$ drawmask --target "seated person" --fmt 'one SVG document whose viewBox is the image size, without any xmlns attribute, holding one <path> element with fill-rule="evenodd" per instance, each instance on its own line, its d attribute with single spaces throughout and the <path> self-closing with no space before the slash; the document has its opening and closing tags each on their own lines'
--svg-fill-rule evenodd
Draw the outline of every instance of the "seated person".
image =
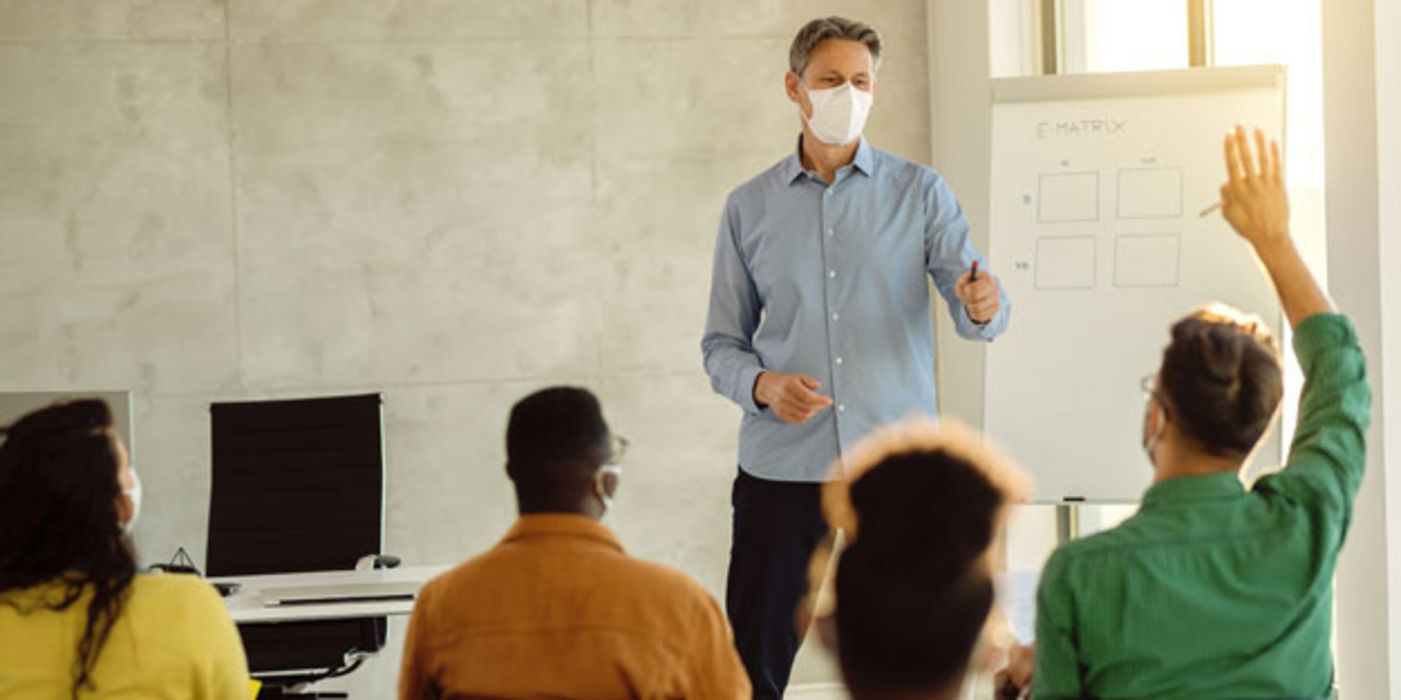
<svg viewBox="0 0 1401 700">
<path fill-rule="evenodd" d="M 113 430 L 110 410 L 103 401 L 85 400 L 58 404 L 27 415 L 6 430 L 0 449 L 0 697 L 10 700 L 69 698 L 122 698 L 248 700 L 251 682 L 239 635 L 216 591 L 196 577 L 138 573 L 129 535 L 139 513 L 141 489 L 123 443 Z"/>
<path fill-rule="evenodd" d="M 600 523 L 619 484 L 622 441 L 611 435 L 595 396 L 583 389 L 560 387 L 534 393 L 513 406 L 507 430 L 507 473 L 514 484 L 521 516 L 498 546 L 436 578 L 421 591 L 411 617 L 403 657 L 399 696 L 405 700 L 433 697 L 659 697 L 746 698 L 750 688 L 722 608 L 698 584 L 677 571 L 628 557 L 614 534 Z"/>
<path fill-rule="evenodd" d="M 984 445 L 981 439 L 949 422 L 916 421 L 880 429 L 851 452 L 839 478 L 824 485 L 823 509 L 833 533 L 840 529 L 846 542 L 837 559 L 832 593 L 809 596 L 809 602 L 824 601 L 834 607 L 821 613 L 816 627 L 825 644 L 835 648 L 844 680 L 855 700 L 898 698 L 940 700 L 960 698 L 971 671 L 989 671 L 993 652 L 1011 637 L 1003 618 L 994 614 L 994 553 L 1010 505 L 1026 499 L 1026 481 L 1019 469 Z M 814 583 L 821 582 L 828 553 L 819 550 L 811 570 Z"/>
<path fill-rule="evenodd" d="M 1060 547 L 1045 566 L 1038 595 L 1036 665 L 1031 685 L 1035 700 L 1070 698 L 1315 698 L 1329 696 L 1334 674 L 1330 642 L 1333 575 L 1364 469 L 1370 398 L 1364 359 L 1353 328 L 1318 287 L 1290 239 L 1287 199 L 1277 143 L 1269 149 L 1257 129 L 1255 156 L 1240 127 L 1226 142 L 1229 181 L 1221 190 L 1224 216 L 1264 263 L 1295 333 L 1294 345 L 1306 378 L 1294 440 L 1285 468 L 1244 488 L 1239 473 L 1276 414 L 1282 383 L 1279 356 L 1262 324 L 1219 309 L 1196 312 L 1175 324 L 1158 373 L 1145 384 L 1149 399 L 1141 441 L 1156 474 L 1137 514 L 1114 529 Z"/>
</svg>

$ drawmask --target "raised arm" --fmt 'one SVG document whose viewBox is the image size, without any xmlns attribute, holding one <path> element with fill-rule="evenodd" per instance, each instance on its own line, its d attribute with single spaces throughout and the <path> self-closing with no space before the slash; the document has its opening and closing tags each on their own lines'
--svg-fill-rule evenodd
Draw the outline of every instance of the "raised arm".
<svg viewBox="0 0 1401 700">
<path fill-rule="evenodd" d="M 1254 133 L 1257 154 L 1252 155 L 1250 143 L 1244 128 L 1238 126 L 1235 132 L 1227 136 L 1224 143 L 1228 180 L 1221 188 L 1222 214 L 1233 228 L 1252 246 L 1266 268 L 1292 326 L 1296 327 L 1315 314 L 1335 312 L 1335 307 L 1316 282 L 1297 250 L 1289 231 L 1289 205 L 1278 141 L 1266 145 L 1265 135 L 1257 128 Z"/>
<path fill-rule="evenodd" d="M 1229 179 L 1221 190 L 1224 217 L 1254 248 L 1266 268 L 1295 331 L 1294 344 L 1306 381 L 1300 401 L 1299 419 L 1285 471 L 1262 479 L 1255 488 L 1281 491 L 1333 514 L 1344 524 L 1361 481 L 1366 459 L 1366 434 L 1370 421 L 1371 393 L 1366 374 L 1365 361 L 1354 329 L 1346 317 L 1336 314 L 1334 306 L 1311 275 L 1289 235 L 1288 206 L 1278 143 L 1267 146 L 1262 132 L 1255 130 L 1255 156 L 1243 127 L 1225 139 L 1225 152 Z"/>
</svg>

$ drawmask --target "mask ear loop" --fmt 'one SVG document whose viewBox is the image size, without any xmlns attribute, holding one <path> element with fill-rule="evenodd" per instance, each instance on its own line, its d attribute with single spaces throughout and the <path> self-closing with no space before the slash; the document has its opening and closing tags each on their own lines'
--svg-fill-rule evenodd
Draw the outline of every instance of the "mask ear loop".
<svg viewBox="0 0 1401 700">
<path fill-rule="evenodd" d="M 1153 457 L 1153 450 L 1160 441 L 1166 428 L 1167 422 L 1172 415 L 1166 401 L 1162 400 L 1156 389 L 1150 395 L 1150 401 L 1158 405 L 1162 413 L 1162 418 L 1158 427 L 1154 434 L 1145 438 L 1143 442 L 1142 447 L 1151 465 L 1156 469 L 1157 465 Z"/>
</svg>

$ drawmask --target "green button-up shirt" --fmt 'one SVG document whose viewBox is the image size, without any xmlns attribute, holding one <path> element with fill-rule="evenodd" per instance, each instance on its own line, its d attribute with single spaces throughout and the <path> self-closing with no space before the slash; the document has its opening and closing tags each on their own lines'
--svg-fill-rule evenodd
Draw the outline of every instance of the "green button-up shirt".
<svg viewBox="0 0 1401 700">
<path fill-rule="evenodd" d="M 1090 697 L 1107 699 L 1318 698 L 1330 695 L 1333 676 L 1330 640 L 1333 575 L 1364 468 L 1371 395 L 1355 331 L 1346 317 L 1323 313 L 1306 320 L 1296 330 L 1294 345 L 1306 378 L 1295 439 L 1285 469 L 1260 479 L 1247 491 L 1234 473 L 1178 478 L 1157 483 L 1146 492 L 1139 513 L 1112 530 L 1061 546 L 1047 563 L 1037 596 L 1037 663 L 1032 692 L 1036 700 Z"/>
</svg>

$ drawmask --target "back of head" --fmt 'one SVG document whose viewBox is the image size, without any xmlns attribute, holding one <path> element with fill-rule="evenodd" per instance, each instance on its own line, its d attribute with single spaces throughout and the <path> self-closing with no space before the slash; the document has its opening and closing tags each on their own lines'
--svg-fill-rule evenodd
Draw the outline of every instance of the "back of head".
<svg viewBox="0 0 1401 700">
<path fill-rule="evenodd" d="M 596 397 L 586 389 L 574 387 L 552 387 L 534 393 L 516 403 L 511 412 L 507 430 L 507 472 L 515 485 L 522 512 L 571 511 L 590 489 L 595 472 L 609 457 L 609 430 Z"/>
<path fill-rule="evenodd" d="M 875 437 L 876 449 L 867 451 L 825 498 L 830 522 L 845 531 L 849 542 L 838 559 L 835 580 L 835 618 L 838 657 L 848 686 L 858 698 L 946 691 L 956 687 L 965 674 L 970 657 L 987 624 L 994 598 L 990 552 L 1009 504 L 1021 499 L 1025 488 L 1017 471 L 977 443 L 975 438 L 955 428 L 915 424 Z"/>
<path fill-rule="evenodd" d="M 1280 403 L 1283 388 L 1280 360 L 1269 331 L 1262 321 L 1225 306 L 1218 305 L 1196 311 L 1175 324 L 1171 331 L 1172 340 L 1164 353 L 1157 383 L 1170 417 L 1182 433 L 1200 448 L 1213 455 L 1244 459 L 1257 444 L 1268 428 Z"/>
<path fill-rule="evenodd" d="M 117 501 L 122 492 L 118 479 L 119 459 L 112 431 L 112 416 L 106 403 L 94 399 L 61 403 L 30 413 L 4 430 L 5 440 L 0 446 L 0 595 L 51 582 L 62 582 L 66 586 L 55 607 L 66 610 L 89 588 L 93 591 L 84 634 L 78 645 L 74 691 L 86 681 L 111 625 L 120 613 L 123 593 L 135 575 L 135 558 L 118 522 Z"/>
</svg>

